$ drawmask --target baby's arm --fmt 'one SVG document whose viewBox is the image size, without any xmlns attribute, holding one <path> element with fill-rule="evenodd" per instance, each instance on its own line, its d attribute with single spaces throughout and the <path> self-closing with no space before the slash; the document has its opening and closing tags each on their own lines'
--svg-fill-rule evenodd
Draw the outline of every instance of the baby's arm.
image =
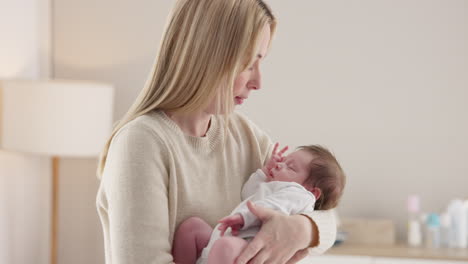
<svg viewBox="0 0 468 264">
<path fill-rule="evenodd" d="M 266 176 L 261 169 L 259 169 L 251 175 L 248 180 L 244 185 L 242 189 L 241 196 L 242 200 L 244 200 L 253 195 L 258 189 L 260 184 L 264 182 L 266 182 L 267 177 Z"/>
<path fill-rule="evenodd" d="M 271 194 L 260 200 L 255 201 L 255 205 L 276 210 L 288 215 L 298 214 L 306 211 L 310 212 L 313 211 L 315 201 L 315 197 L 310 193 L 299 186 L 293 185 L 292 186 L 288 186 L 276 192 Z M 239 230 L 244 230 L 253 226 L 258 226 L 261 224 L 259 219 L 248 209 L 247 204 L 240 207 L 229 216 L 224 218 L 219 221 L 221 224 L 219 228 L 223 233 L 229 227 L 231 227 L 233 231 L 233 236 Z"/>
<path fill-rule="evenodd" d="M 315 201 L 315 197 L 310 193 L 304 190 L 300 186 L 296 186 L 292 185 L 280 190 L 267 196 L 261 200 L 255 201 L 255 205 L 276 210 L 288 215 L 300 214 L 305 210 L 309 211 L 313 209 Z M 252 226 L 260 225 L 260 222 L 254 214 L 250 212 L 247 206 L 239 207 L 239 211 L 233 213 L 238 213 L 242 215 L 244 220 L 244 225 L 241 229 L 246 229 Z"/>
<path fill-rule="evenodd" d="M 227 229 L 227 228 L 231 227 L 231 234 L 235 236 L 237 235 L 239 231 L 244 225 L 244 219 L 242 215 L 238 213 L 237 213 L 223 218 L 219 221 L 220 225 L 217 229 L 221 231 L 221 235 L 222 237 Z"/>
</svg>

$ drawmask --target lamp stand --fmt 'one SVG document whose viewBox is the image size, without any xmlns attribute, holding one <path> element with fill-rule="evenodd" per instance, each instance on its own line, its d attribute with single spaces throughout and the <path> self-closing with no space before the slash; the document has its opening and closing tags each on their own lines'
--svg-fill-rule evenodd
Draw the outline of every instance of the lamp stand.
<svg viewBox="0 0 468 264">
<path fill-rule="evenodd" d="M 51 198 L 52 202 L 51 215 L 51 252 L 50 256 L 51 264 L 57 264 L 58 234 L 58 197 L 59 191 L 58 193 L 59 187 L 59 158 L 55 156 L 52 159 L 52 191 Z"/>
</svg>

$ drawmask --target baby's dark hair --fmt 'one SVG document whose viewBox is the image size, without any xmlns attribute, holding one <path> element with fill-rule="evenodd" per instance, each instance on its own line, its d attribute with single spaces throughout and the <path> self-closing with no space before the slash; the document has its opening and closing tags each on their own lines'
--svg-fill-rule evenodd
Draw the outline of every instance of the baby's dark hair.
<svg viewBox="0 0 468 264">
<path fill-rule="evenodd" d="M 327 210 L 336 207 L 342 195 L 346 181 L 345 175 L 341 167 L 333 154 L 325 148 L 319 145 L 311 145 L 307 146 L 302 146 L 297 149 L 309 152 L 313 157 L 313 159 L 309 165 L 309 178 L 303 183 L 307 186 L 320 188 L 321 194 L 315 205 L 315 209 L 320 210 Z"/>
</svg>

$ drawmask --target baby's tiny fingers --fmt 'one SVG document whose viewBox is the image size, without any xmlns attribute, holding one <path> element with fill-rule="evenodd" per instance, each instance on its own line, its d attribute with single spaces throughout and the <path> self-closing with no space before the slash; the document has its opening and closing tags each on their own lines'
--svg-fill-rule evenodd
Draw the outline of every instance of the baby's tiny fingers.
<svg viewBox="0 0 468 264">
<path fill-rule="evenodd" d="M 275 155 L 278 147 L 279 145 L 279 143 L 275 143 L 272 153 L 272 155 Z"/>
<path fill-rule="evenodd" d="M 225 228 L 219 228 L 219 229 L 221 232 L 221 236 L 224 236 L 225 232 L 227 228 L 228 227 L 223 227 Z"/>
<path fill-rule="evenodd" d="M 283 154 L 288 150 L 288 146 L 285 146 L 278 154 L 281 156 Z"/>
</svg>

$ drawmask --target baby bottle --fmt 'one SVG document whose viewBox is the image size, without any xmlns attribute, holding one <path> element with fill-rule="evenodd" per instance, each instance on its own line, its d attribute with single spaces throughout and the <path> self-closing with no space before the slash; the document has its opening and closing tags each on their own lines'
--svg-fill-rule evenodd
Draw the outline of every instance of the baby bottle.
<svg viewBox="0 0 468 264">
<path fill-rule="evenodd" d="M 453 240 L 451 230 L 451 220 L 450 215 L 446 212 L 440 216 L 440 222 L 441 226 L 440 231 L 440 239 L 441 247 L 447 248 L 450 247 L 450 241 L 452 241 Z"/>
<path fill-rule="evenodd" d="M 459 199 L 455 199 L 450 202 L 448 208 L 448 213 L 450 214 L 451 222 L 451 235 L 452 233 L 451 242 L 451 247 L 460 248 L 466 248 L 468 243 L 467 226 L 467 210 L 464 209 L 464 205 L 463 201 Z"/>
<path fill-rule="evenodd" d="M 440 223 L 439 216 L 436 214 L 432 213 L 428 215 L 426 222 L 425 246 L 428 248 L 439 248 L 440 246 Z"/>
<path fill-rule="evenodd" d="M 415 247 L 420 246 L 422 243 L 422 238 L 421 227 L 419 219 L 419 196 L 415 195 L 412 195 L 408 197 L 407 205 L 408 213 L 408 235 L 407 233 L 408 244 Z"/>
</svg>

